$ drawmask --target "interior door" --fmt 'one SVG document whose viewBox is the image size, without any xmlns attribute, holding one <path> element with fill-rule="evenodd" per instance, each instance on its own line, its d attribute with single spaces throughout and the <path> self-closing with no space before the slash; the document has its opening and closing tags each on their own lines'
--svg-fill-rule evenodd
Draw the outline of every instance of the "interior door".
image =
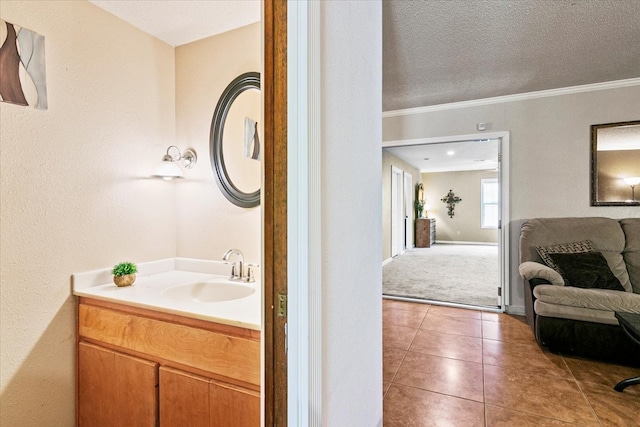
<svg viewBox="0 0 640 427">
<path fill-rule="evenodd" d="M 410 249 L 414 247 L 414 211 L 413 207 L 414 199 L 413 182 L 412 175 L 406 172 L 404 174 L 404 228 L 405 230 L 404 249 Z"/>
<path fill-rule="evenodd" d="M 404 233 L 403 226 L 404 222 L 403 213 L 404 211 L 402 195 L 403 181 L 403 171 L 400 169 L 392 166 L 391 185 L 391 256 L 393 257 L 399 255 L 403 246 Z"/>
</svg>

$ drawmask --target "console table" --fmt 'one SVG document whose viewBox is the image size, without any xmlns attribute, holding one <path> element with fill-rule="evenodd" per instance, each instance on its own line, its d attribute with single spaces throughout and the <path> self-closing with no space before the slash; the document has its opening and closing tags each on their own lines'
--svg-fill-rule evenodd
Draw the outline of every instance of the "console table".
<svg viewBox="0 0 640 427">
<path fill-rule="evenodd" d="M 435 243 L 436 223 L 435 218 L 417 218 L 416 221 L 416 247 L 421 248 L 428 248 Z"/>
<path fill-rule="evenodd" d="M 634 343 L 640 345 L 640 314 L 616 312 L 614 316 L 618 319 L 619 323 L 623 330 Z M 622 392 L 627 387 L 631 385 L 636 385 L 640 384 L 640 377 L 634 377 L 632 378 L 624 379 L 616 384 L 614 388 L 615 391 Z"/>
</svg>

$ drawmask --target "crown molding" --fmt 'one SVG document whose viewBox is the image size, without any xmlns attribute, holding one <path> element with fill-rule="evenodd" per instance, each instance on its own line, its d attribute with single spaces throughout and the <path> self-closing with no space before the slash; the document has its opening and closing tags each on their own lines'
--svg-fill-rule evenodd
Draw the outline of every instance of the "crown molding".
<svg viewBox="0 0 640 427">
<path fill-rule="evenodd" d="M 586 92 L 634 86 L 640 85 L 640 78 L 629 79 L 560 88 L 503 96 L 473 100 L 405 109 L 385 111 L 381 114 L 383 118 L 403 116 L 447 110 L 480 106 L 548 97 L 565 95 Z"/>
</svg>

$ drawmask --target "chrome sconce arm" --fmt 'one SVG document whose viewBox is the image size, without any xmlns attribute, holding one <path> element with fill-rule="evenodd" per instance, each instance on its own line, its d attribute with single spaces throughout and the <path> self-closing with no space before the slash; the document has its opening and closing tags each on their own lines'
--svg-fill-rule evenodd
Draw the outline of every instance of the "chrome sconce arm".
<svg viewBox="0 0 640 427">
<path fill-rule="evenodd" d="M 154 171 L 153 176 L 168 180 L 179 178 L 183 178 L 182 170 L 178 167 L 176 163 L 181 162 L 186 170 L 194 167 L 197 162 L 197 153 L 192 149 L 186 149 L 182 154 L 176 145 L 172 145 L 168 147 L 166 154 L 163 157 L 162 162 L 158 165 Z"/>
</svg>

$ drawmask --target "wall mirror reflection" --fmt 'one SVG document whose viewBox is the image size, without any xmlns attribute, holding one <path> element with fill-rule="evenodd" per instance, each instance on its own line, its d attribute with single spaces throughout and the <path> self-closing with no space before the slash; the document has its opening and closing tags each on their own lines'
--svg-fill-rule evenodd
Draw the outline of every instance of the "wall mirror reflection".
<svg viewBox="0 0 640 427">
<path fill-rule="evenodd" d="M 239 76 L 230 83 L 221 96 L 213 116 L 211 129 L 210 142 L 211 163 L 218 186 L 226 198 L 235 205 L 246 208 L 258 206 L 260 202 L 261 170 L 261 145 L 260 138 L 261 132 L 260 113 L 261 98 L 260 89 L 260 75 L 256 72 L 249 72 Z"/>
<path fill-rule="evenodd" d="M 640 205 L 640 121 L 630 121 L 617 123 L 600 124 L 591 126 L 592 167 L 591 172 L 591 206 L 617 206 Z"/>
</svg>

